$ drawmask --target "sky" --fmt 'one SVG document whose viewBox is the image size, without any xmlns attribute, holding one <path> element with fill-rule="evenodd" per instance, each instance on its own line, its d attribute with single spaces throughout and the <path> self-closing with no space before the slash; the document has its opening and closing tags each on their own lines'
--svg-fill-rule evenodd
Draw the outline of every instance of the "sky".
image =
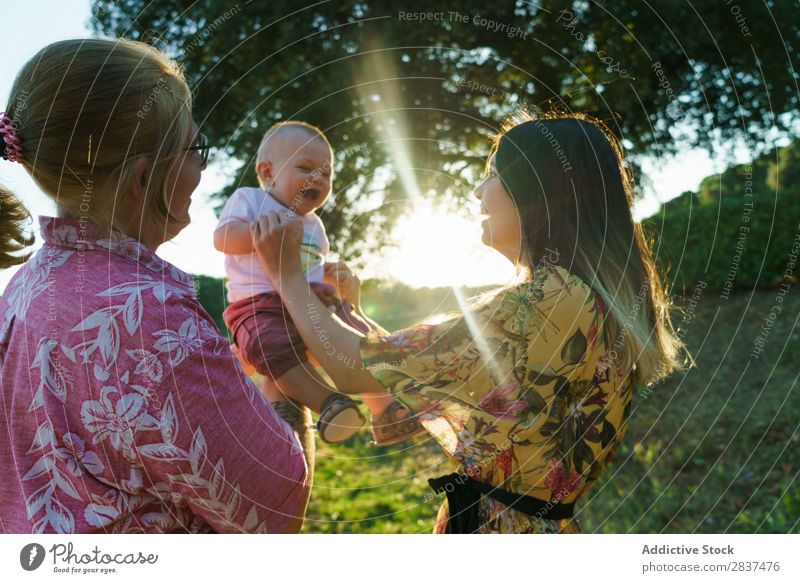
<svg viewBox="0 0 800 583">
<path fill-rule="evenodd" d="M 513 269 L 498 253 L 481 245 L 478 204 L 472 200 L 461 214 L 422 203 L 411 214 L 401 218 L 392 236 L 396 245 L 375 257 L 361 274 L 362 279 L 373 277 L 394 279 L 416 287 L 456 285 L 476 286 L 507 283 L 513 276 Z M 0 0 L 6 22 L 14 25 L 5 27 L 4 51 L 0 54 L 0 108 L 6 104 L 14 78 L 26 61 L 45 45 L 62 39 L 89 36 L 90 0 Z M 157 252 L 163 258 L 189 273 L 224 277 L 223 255 L 214 249 L 211 237 L 217 220 L 209 196 L 225 186 L 226 174 L 221 164 L 212 162 L 204 173 L 191 207 L 191 223 L 173 240 L 162 245 Z M 696 190 L 702 178 L 723 170 L 731 161 L 727 159 L 714 159 L 706 150 L 688 149 L 673 158 L 654 159 L 645 163 L 643 169 L 653 184 L 653 192 L 646 193 L 633 213 L 639 219 L 657 211 L 661 203 L 689 190 Z M 0 159 L 0 182 L 21 198 L 33 216 L 55 214 L 55 206 L 36 186 L 21 166 Z M 0 272 L 0 293 L 4 290 L 16 267 Z M 741 163 L 747 159 L 746 151 L 737 151 L 736 162 Z M 437 233 L 434 244 L 419 233 Z M 37 233 L 36 249 L 42 243 Z"/>
</svg>

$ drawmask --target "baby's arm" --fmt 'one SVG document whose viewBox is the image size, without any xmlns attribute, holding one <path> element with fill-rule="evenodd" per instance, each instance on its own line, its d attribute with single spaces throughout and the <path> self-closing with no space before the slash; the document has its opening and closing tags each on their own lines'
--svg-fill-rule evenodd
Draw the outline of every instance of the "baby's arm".
<svg viewBox="0 0 800 583">
<path fill-rule="evenodd" d="M 367 326 L 381 335 L 388 335 L 389 333 L 377 323 L 368 317 L 362 308 L 360 299 L 361 295 L 361 282 L 357 275 L 343 262 L 330 262 L 325 264 L 324 268 L 325 272 L 325 281 L 334 287 L 341 298 L 349 301 L 355 314 L 362 319 Z"/>
<path fill-rule="evenodd" d="M 217 250 L 230 255 L 239 255 L 253 253 L 252 235 L 250 229 L 250 223 L 245 221 L 235 220 L 225 224 L 214 231 L 214 245 Z"/>
</svg>

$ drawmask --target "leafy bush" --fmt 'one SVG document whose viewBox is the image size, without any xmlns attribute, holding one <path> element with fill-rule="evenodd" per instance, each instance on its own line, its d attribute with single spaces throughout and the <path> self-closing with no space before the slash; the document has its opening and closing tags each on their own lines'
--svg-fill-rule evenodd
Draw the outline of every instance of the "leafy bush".
<svg viewBox="0 0 800 583">
<path fill-rule="evenodd" d="M 710 177 L 703 181 L 698 194 L 686 193 L 664 205 L 660 212 L 644 221 L 645 232 L 651 237 L 659 266 L 667 273 L 674 292 L 683 293 L 693 288 L 698 281 L 706 281 L 712 290 L 721 291 L 732 287 L 746 288 L 774 286 L 781 282 L 790 260 L 797 261 L 795 238 L 800 235 L 800 190 L 795 182 L 784 188 L 786 174 L 796 171 L 792 168 L 782 169 L 791 162 L 800 146 L 796 143 L 782 151 L 777 163 L 764 156 L 748 165 L 736 166 L 719 175 Z"/>
</svg>

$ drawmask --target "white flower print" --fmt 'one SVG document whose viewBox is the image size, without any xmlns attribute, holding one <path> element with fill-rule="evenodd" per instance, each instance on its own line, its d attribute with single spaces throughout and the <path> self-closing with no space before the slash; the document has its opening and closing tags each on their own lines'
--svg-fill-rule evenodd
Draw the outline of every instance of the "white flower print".
<svg viewBox="0 0 800 583">
<path fill-rule="evenodd" d="M 105 469 L 97 454 L 90 450 L 86 450 L 83 439 L 74 433 L 68 432 L 63 436 L 62 440 L 64 447 L 54 449 L 55 456 L 67 463 L 67 467 L 72 474 L 77 477 L 82 476 L 84 469 L 93 475 L 98 475 Z"/>
<path fill-rule="evenodd" d="M 87 363 L 94 351 L 98 350 L 103 362 L 104 367 L 107 368 L 116 361 L 119 352 L 120 338 L 119 326 L 116 321 L 116 317 L 120 312 L 121 306 L 109 306 L 95 311 L 70 330 L 70 332 L 85 332 L 97 328 L 97 335 L 94 339 L 82 342 L 71 348 L 75 351 L 79 351 L 83 358 L 83 362 Z"/>
<path fill-rule="evenodd" d="M 71 225 L 61 225 L 54 230 L 53 237 L 53 242 L 61 245 L 72 246 L 78 241 L 77 229 Z"/>
<path fill-rule="evenodd" d="M 194 280 L 192 276 L 186 273 L 174 266 L 169 265 L 170 274 L 172 278 L 176 281 L 185 285 L 193 288 L 194 284 Z"/>
<path fill-rule="evenodd" d="M 217 328 L 212 324 L 203 318 L 199 318 L 200 328 L 200 335 L 204 338 L 210 339 L 214 341 L 213 345 L 214 347 L 214 354 L 219 354 L 224 349 L 230 349 L 230 344 L 221 337 Z"/>
<path fill-rule="evenodd" d="M 156 429 L 160 428 L 159 421 L 146 412 L 146 401 L 139 393 L 130 393 L 121 395 L 118 389 L 112 386 L 106 386 L 101 390 L 100 399 L 87 401 L 82 404 L 80 416 L 85 428 L 93 434 L 92 443 L 97 444 L 107 438 L 116 450 L 122 450 L 126 457 L 133 455 L 131 451 L 134 434 L 138 429 Z"/>
<path fill-rule="evenodd" d="M 26 499 L 26 509 L 28 517 L 31 521 L 38 515 L 32 526 L 32 532 L 40 533 L 49 527 L 56 533 L 72 533 L 75 528 L 74 517 L 66 505 L 66 496 L 80 501 L 80 496 L 67 474 L 63 474 L 57 466 L 58 450 L 51 420 L 46 417 L 44 422 L 38 427 L 31 445 L 27 453 L 41 454 L 36 461 L 20 479 L 22 482 L 44 480 L 44 484 L 32 491 Z M 59 492 L 63 495 L 59 501 Z"/>
<path fill-rule="evenodd" d="M 200 429 L 209 407 L 186 396 L 202 371 L 220 388 L 242 376 L 227 342 L 197 301 L 192 278 L 130 238 L 109 233 L 108 228 L 67 219 L 42 219 L 44 246 L 20 270 L 0 299 L 0 361 L 12 375 L 9 386 L 34 385 L 22 408 L 32 407 L 8 437 L 16 454 L 20 500 L 9 499 L 3 508 L 12 508 L 3 526 L 14 531 L 69 533 L 93 531 L 106 532 L 233 531 L 266 532 L 286 520 L 268 508 L 290 508 L 302 470 L 302 453 L 296 434 L 276 416 L 254 384 L 246 379 L 251 402 L 244 398 L 231 403 L 231 420 L 249 420 L 240 424 L 246 432 L 263 419 L 280 431 L 277 436 L 265 435 L 268 455 L 279 471 L 243 460 L 232 450 L 248 444 L 221 440 L 218 427 Z M 284 457 L 283 439 L 295 448 L 290 459 Z M 214 362 L 205 372 L 203 360 Z M 15 343 L 7 342 L 13 332 Z"/>
<path fill-rule="evenodd" d="M 176 366 L 182 362 L 187 356 L 202 346 L 202 340 L 198 335 L 198 328 L 191 316 L 183 322 L 178 330 L 164 329 L 153 333 L 158 338 L 153 345 L 156 350 L 168 353 L 172 366 Z"/>
<path fill-rule="evenodd" d="M 56 244 L 81 250 L 92 250 L 96 248 L 92 242 L 79 239 L 78 230 L 75 226 L 69 225 L 61 225 L 54 230 L 53 237 L 53 242 Z"/>
<path fill-rule="evenodd" d="M 97 240 L 97 245 L 110 251 L 115 252 L 134 261 L 138 262 L 141 256 L 147 252 L 146 248 L 139 242 L 134 239 L 113 231 L 110 238 Z"/>
<path fill-rule="evenodd" d="M 122 306 L 117 306 L 118 313 L 113 314 L 116 316 L 121 311 L 124 325 L 129 335 L 133 335 L 139 327 L 141 323 L 143 312 L 143 306 L 142 291 L 156 284 L 150 278 L 142 275 L 142 281 L 139 280 L 118 285 L 99 293 L 98 296 L 105 297 L 128 296 Z"/>
<path fill-rule="evenodd" d="M 153 281 L 151 277 L 143 275 L 135 281 L 122 283 L 98 293 L 98 297 L 126 297 L 122 304 L 104 307 L 93 312 L 71 330 L 71 332 L 85 332 L 97 329 L 96 337 L 80 343 L 72 348 L 76 351 L 80 349 L 84 362 L 88 362 L 92 354 L 97 350 L 101 356 L 103 369 L 107 369 L 117 361 L 121 340 L 118 319 L 122 315 L 122 324 L 129 335 L 133 336 L 141 326 L 144 310 L 142 291 L 149 289 L 164 288 L 160 282 Z M 96 372 L 97 380 L 105 380 L 103 374 Z"/>
<path fill-rule="evenodd" d="M 40 369 L 40 383 L 28 410 L 32 411 L 44 405 L 44 398 L 43 389 L 45 388 L 62 403 L 66 402 L 67 394 L 73 385 L 73 379 L 69 371 L 60 361 L 58 357 L 53 358 L 53 353 L 60 344 L 56 341 L 46 337 L 39 340 L 36 355 L 31 365 L 31 369 Z"/>
<path fill-rule="evenodd" d="M 145 349 L 126 349 L 126 353 L 137 363 L 133 373 L 143 375 L 155 382 L 160 382 L 163 377 L 163 367 L 157 355 Z"/>
<path fill-rule="evenodd" d="M 105 527 L 115 522 L 123 515 L 131 516 L 134 511 L 144 506 L 145 502 L 143 496 L 129 495 L 122 491 L 110 489 L 103 496 L 93 493 L 91 496 L 93 502 L 86 506 L 84 513 L 85 520 L 91 525 L 97 527 Z"/>
<path fill-rule="evenodd" d="M 160 443 L 150 443 L 143 445 L 137 446 L 137 452 L 141 455 L 155 460 L 164 461 L 179 461 L 186 460 L 190 454 L 174 444 L 179 432 L 179 424 L 175 409 L 173 395 L 171 393 L 167 395 L 161 410 L 160 417 L 157 421 L 158 425 L 163 441 Z"/>
<path fill-rule="evenodd" d="M 45 246 L 36 253 L 22 268 L 20 275 L 6 291 L 10 308 L 6 311 L 3 321 L 0 325 L 0 340 L 5 336 L 13 318 L 24 319 L 31 302 L 40 294 L 51 286 L 55 280 L 50 277 L 51 270 L 64 264 L 75 251 L 56 249 L 50 246 Z"/>
</svg>

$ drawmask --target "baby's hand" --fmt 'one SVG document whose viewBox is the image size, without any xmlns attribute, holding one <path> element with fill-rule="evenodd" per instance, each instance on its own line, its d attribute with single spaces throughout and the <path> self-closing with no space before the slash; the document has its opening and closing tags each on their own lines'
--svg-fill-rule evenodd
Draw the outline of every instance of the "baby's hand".
<svg viewBox="0 0 800 583">
<path fill-rule="evenodd" d="M 325 281 L 334 287 L 341 298 L 347 300 L 354 306 L 358 306 L 360 302 L 360 288 L 361 282 L 355 273 L 343 262 L 332 262 L 324 264 L 324 277 Z"/>
<path fill-rule="evenodd" d="M 329 287 L 320 287 L 314 289 L 315 293 L 322 303 L 332 311 L 336 310 L 335 304 L 337 300 L 336 290 Z"/>
</svg>

